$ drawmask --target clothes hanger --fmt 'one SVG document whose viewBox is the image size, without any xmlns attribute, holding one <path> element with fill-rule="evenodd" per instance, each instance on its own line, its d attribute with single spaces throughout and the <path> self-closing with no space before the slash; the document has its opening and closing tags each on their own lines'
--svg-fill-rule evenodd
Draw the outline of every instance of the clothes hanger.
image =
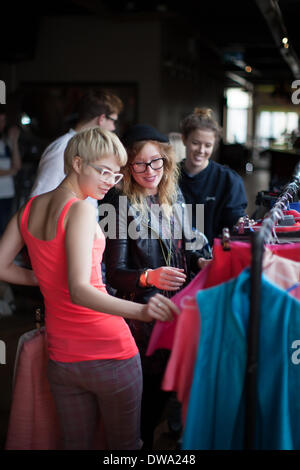
<svg viewBox="0 0 300 470">
<path fill-rule="evenodd" d="M 230 251 L 230 232 L 228 228 L 223 228 L 222 233 L 222 239 L 221 243 L 223 248 L 223 251 Z"/>
</svg>

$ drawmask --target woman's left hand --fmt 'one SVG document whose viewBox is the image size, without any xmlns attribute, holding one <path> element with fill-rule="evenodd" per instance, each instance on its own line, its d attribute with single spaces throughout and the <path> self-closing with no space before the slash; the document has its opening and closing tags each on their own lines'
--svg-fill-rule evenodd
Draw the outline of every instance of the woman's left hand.
<svg viewBox="0 0 300 470">
<path fill-rule="evenodd" d="M 150 322 L 148 321 L 158 320 L 163 322 L 167 321 L 171 322 L 175 316 L 180 314 L 179 308 L 168 298 L 158 293 L 149 299 L 148 303 L 143 306 L 142 314 L 139 319 L 143 321 Z"/>
</svg>

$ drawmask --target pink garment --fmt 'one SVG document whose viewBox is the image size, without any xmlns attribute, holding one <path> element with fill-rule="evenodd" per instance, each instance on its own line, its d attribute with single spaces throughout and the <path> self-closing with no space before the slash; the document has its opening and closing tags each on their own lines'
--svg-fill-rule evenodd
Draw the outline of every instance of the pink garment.
<svg viewBox="0 0 300 470">
<path fill-rule="evenodd" d="M 172 297 L 171 299 L 179 308 L 181 299 L 186 295 L 192 296 L 200 289 L 214 286 L 238 276 L 242 270 L 249 266 L 251 262 L 251 245 L 247 242 L 231 242 L 230 247 L 230 251 L 224 251 L 220 240 L 215 238 L 213 248 L 214 258 L 212 262 L 196 275 L 194 279 L 183 289 Z M 175 317 L 173 322 L 156 322 L 151 335 L 146 354 L 148 356 L 152 355 L 158 348 L 172 349 L 176 330 L 179 318 Z M 267 245 L 270 251 L 281 257 L 296 261 L 300 261 L 300 243 L 295 244 L 275 245 Z M 296 288 L 290 293 L 295 296 L 299 295 L 300 289 Z"/>
<path fill-rule="evenodd" d="M 291 244 L 287 244 L 267 245 L 267 246 L 274 254 L 284 258 L 290 259 L 291 260 L 300 262 L 300 243 L 289 243 Z"/>
<path fill-rule="evenodd" d="M 180 315 L 177 319 L 172 351 L 167 366 L 162 384 L 162 389 L 168 391 L 176 391 L 178 400 L 182 403 L 183 422 L 185 422 L 191 384 L 192 384 L 194 367 L 200 335 L 200 316 L 194 294 L 200 289 L 211 287 L 231 279 L 239 275 L 241 271 L 251 263 L 251 249 L 250 244 L 242 242 L 231 242 L 231 251 L 223 251 L 220 240 L 215 240 L 214 249 L 214 259 L 208 266 L 206 272 L 200 272 L 193 282 L 175 296 L 179 302 L 175 302 L 182 310 Z M 275 283 L 286 290 L 300 281 L 300 244 L 269 245 L 265 251 L 263 261 L 263 272 Z M 288 293 L 299 299 L 300 288 L 296 288 Z"/>
<path fill-rule="evenodd" d="M 292 296 L 300 300 L 300 262 L 295 261 L 291 260 L 278 256 L 273 253 L 267 248 L 264 253 L 263 262 L 263 273 L 274 283 L 286 291 Z"/>
<path fill-rule="evenodd" d="M 251 264 L 251 247 L 250 243 L 234 241 L 230 243 L 230 251 L 224 251 L 220 239 L 215 239 L 213 249 L 213 260 L 211 268 L 208 273 L 205 288 L 216 286 L 233 278 L 239 275 L 241 271 Z M 300 243 L 294 243 L 292 244 L 287 244 L 267 245 L 265 246 L 277 256 L 300 262 Z"/>
<path fill-rule="evenodd" d="M 176 391 L 178 401 L 182 402 L 182 418 L 184 424 L 186 416 L 190 390 L 193 378 L 194 365 L 196 358 L 198 345 L 200 337 L 200 318 L 195 296 L 191 297 L 187 296 L 182 302 L 182 310 L 177 322 L 177 327 L 174 340 L 172 352 L 165 372 L 162 384 L 162 389 L 166 391 Z"/>
<path fill-rule="evenodd" d="M 294 225 L 289 226 L 285 226 L 275 225 L 275 231 L 279 233 L 280 232 L 295 232 L 300 230 L 300 223 L 299 212 L 295 210 L 285 210 L 283 211 L 284 215 L 293 215 L 295 220 L 295 221 Z M 254 230 L 259 231 L 261 224 L 262 226 L 262 222 L 258 222 L 252 226 Z"/>
<path fill-rule="evenodd" d="M 203 270 L 202 269 L 188 285 L 174 296 L 170 299 L 180 308 L 182 308 L 181 301 L 187 297 L 193 297 L 198 290 L 216 285 L 235 277 L 245 268 L 250 265 L 251 255 L 251 249 L 249 243 L 241 242 L 235 242 L 231 243 L 231 251 L 224 251 L 219 239 L 215 239 L 213 250 L 214 256 L 213 260 Z M 153 354 L 155 350 L 161 348 L 172 349 L 175 343 L 176 333 L 179 329 L 185 332 L 186 330 L 185 318 L 187 314 L 183 317 L 185 319 L 180 321 L 182 314 L 174 319 L 172 323 L 168 322 L 163 323 L 156 321 L 149 343 L 146 354 L 149 355 Z M 169 361 L 170 364 L 172 356 Z"/>
<path fill-rule="evenodd" d="M 7 436 L 5 450 L 58 450 L 62 449 L 61 440 L 61 434 L 59 422 L 53 398 L 51 393 L 46 371 L 47 371 L 48 356 L 46 335 L 43 329 L 25 333 L 25 343 L 22 336 L 20 339 L 20 349 L 16 357 L 14 384 Z M 103 425 L 100 419 L 95 436 L 95 450 L 106 450 Z"/>
<path fill-rule="evenodd" d="M 190 296 L 195 295 L 198 290 L 204 288 L 219 284 L 236 276 L 246 267 L 250 264 L 251 255 L 251 251 L 249 243 L 241 242 L 237 242 L 231 243 L 231 251 L 224 251 L 220 240 L 215 239 L 213 249 L 214 256 L 213 261 L 197 274 L 193 280 L 183 289 L 170 299 L 180 308 L 181 299 L 187 295 Z M 163 348 L 172 349 L 178 323 L 177 317 L 171 322 L 162 323 L 158 321 L 156 322 L 151 335 L 146 354 L 148 356 L 154 353 L 156 349 Z"/>
<path fill-rule="evenodd" d="M 5 449 L 9 450 L 37 450 L 60 449 L 60 429 L 54 403 L 47 378 L 46 373 L 48 359 L 47 346 L 44 331 L 39 332 L 37 329 L 35 335 L 29 340 L 24 343 L 20 351 L 18 362 L 16 369 L 15 382 L 12 398 L 8 430 Z"/>
<path fill-rule="evenodd" d="M 146 354 L 148 356 L 152 355 L 156 349 L 163 348 L 172 350 L 175 335 L 175 331 L 178 326 L 179 317 L 175 316 L 172 322 L 164 322 L 156 321 L 151 335 Z M 195 278 L 183 289 L 172 297 L 171 300 L 181 309 L 181 300 L 187 296 L 194 296 L 198 290 L 202 288 L 205 284 L 210 266 L 209 264 L 195 276 Z"/>
</svg>

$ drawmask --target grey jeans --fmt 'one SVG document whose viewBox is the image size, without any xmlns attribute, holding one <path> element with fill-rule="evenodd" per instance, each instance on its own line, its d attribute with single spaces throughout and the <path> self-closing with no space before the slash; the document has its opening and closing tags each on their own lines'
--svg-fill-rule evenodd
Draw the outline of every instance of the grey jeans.
<svg viewBox="0 0 300 470">
<path fill-rule="evenodd" d="M 63 436 L 64 449 L 71 450 L 88 450 L 93 448 L 94 438 L 100 416 L 104 426 L 105 438 L 109 450 L 136 450 L 141 448 L 140 431 L 141 398 L 142 394 L 142 372 L 139 354 L 131 358 L 124 360 L 96 360 L 68 363 L 49 360 L 47 374 L 59 417 Z"/>
</svg>

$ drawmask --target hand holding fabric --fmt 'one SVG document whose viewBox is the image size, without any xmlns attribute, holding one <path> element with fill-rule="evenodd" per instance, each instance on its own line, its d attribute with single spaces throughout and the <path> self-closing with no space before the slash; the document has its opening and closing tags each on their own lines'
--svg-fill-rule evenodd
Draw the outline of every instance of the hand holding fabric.
<svg viewBox="0 0 300 470">
<path fill-rule="evenodd" d="M 154 320 L 158 320 L 163 322 L 168 321 L 172 321 L 175 314 L 179 315 L 180 311 L 176 305 L 169 299 L 160 294 L 156 294 L 151 297 L 147 304 L 143 308 L 141 314 L 140 320 L 142 321 L 149 322 Z"/>
</svg>

